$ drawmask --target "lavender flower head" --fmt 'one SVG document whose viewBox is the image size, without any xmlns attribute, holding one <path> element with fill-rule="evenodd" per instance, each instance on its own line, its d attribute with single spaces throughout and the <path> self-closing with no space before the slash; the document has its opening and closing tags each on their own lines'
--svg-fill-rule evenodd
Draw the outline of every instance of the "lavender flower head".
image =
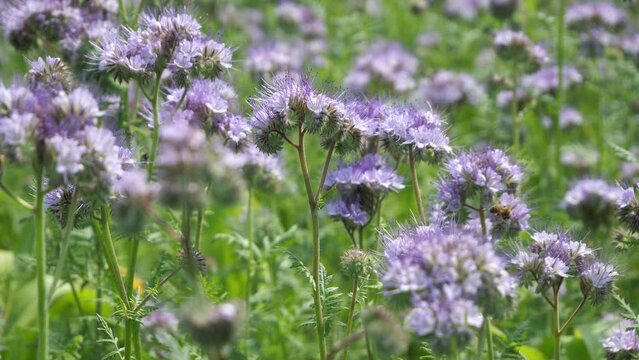
<svg viewBox="0 0 639 360">
<path fill-rule="evenodd" d="M 311 7 L 288 1 L 284 1 L 277 6 L 276 12 L 278 19 L 284 23 L 294 25 L 301 34 L 308 38 L 321 37 L 325 36 L 327 31 L 323 20 L 319 14 Z"/>
<path fill-rule="evenodd" d="M 445 212 L 459 212 L 468 200 L 477 195 L 480 202 L 485 205 L 492 204 L 496 196 L 505 192 L 513 195 L 523 178 L 523 172 L 519 165 L 513 163 L 507 155 L 500 149 L 489 149 L 484 151 L 463 153 L 449 160 L 446 166 L 447 174 L 443 179 L 439 189 L 438 199 L 443 203 Z"/>
<path fill-rule="evenodd" d="M 269 154 L 274 154 L 281 149 L 285 140 L 284 136 L 295 127 L 299 127 L 313 133 L 318 133 L 322 141 L 322 145 L 327 148 L 333 146 L 340 152 L 344 152 L 356 148 L 359 144 L 361 133 L 355 126 L 357 120 L 357 114 L 350 110 L 341 100 L 339 95 L 335 96 L 314 90 L 311 77 L 289 74 L 283 74 L 266 83 L 257 97 L 250 100 L 253 112 L 250 122 L 257 147 L 262 151 Z"/>
<path fill-rule="evenodd" d="M 352 90 L 359 91 L 364 91 L 372 84 L 388 85 L 394 90 L 398 92 L 405 92 L 413 89 L 416 84 L 414 78 L 418 69 L 419 64 L 417 58 L 405 50 L 399 43 L 383 41 L 379 41 L 371 46 L 368 50 L 357 59 L 354 67 L 346 77 L 344 81 L 344 86 Z"/>
<path fill-rule="evenodd" d="M 241 171 L 244 178 L 249 186 L 257 187 L 265 191 L 272 190 L 284 177 L 284 165 L 283 160 L 280 156 L 265 154 L 252 144 L 237 152 L 230 151 L 220 146 L 217 150 L 221 155 L 220 161 L 227 168 Z"/>
<path fill-rule="evenodd" d="M 354 164 L 341 164 L 335 171 L 329 172 L 326 178 L 325 187 L 330 188 L 335 187 L 340 195 L 339 199 L 327 203 L 326 208 L 328 215 L 334 218 L 342 220 L 348 227 L 359 226 L 365 226 L 376 212 L 383 196 L 388 192 L 400 190 L 404 188 L 402 177 L 396 174 L 395 170 L 388 166 L 383 158 L 377 154 L 366 154 Z"/>
<path fill-rule="evenodd" d="M 624 54 L 630 59 L 636 63 L 639 63 L 639 33 L 635 33 L 633 34 L 627 35 L 622 38 L 620 42 L 620 47 Z"/>
<path fill-rule="evenodd" d="M 140 20 L 139 28 L 135 30 L 125 28 L 120 34 L 115 34 L 95 44 L 95 51 L 93 55 L 93 61 L 96 67 L 100 71 L 112 73 L 117 80 L 142 79 L 147 78 L 162 71 L 166 66 L 176 76 L 183 81 L 190 76 L 210 78 L 216 77 L 219 73 L 231 67 L 232 51 L 223 44 L 204 35 L 200 32 L 201 26 L 194 18 L 185 13 L 178 13 L 172 10 L 166 10 L 157 15 L 143 14 Z"/>
<path fill-rule="evenodd" d="M 7 155 L 11 158 L 17 160 L 22 160 L 25 149 L 33 135 L 33 131 L 37 123 L 37 119 L 33 111 L 36 104 L 36 100 L 32 93 L 26 88 L 14 85 L 8 88 L 0 83 L 0 152 Z"/>
<path fill-rule="evenodd" d="M 575 240 L 568 232 L 559 231 L 551 232 L 542 231 L 532 234 L 533 242 L 525 249 L 521 249 L 514 255 L 512 262 L 521 275 L 524 284 L 528 285 L 532 282 L 536 283 L 536 292 L 543 293 L 548 289 L 560 285 L 566 278 L 578 278 L 581 282 L 581 290 L 583 295 L 590 298 L 594 301 L 599 301 L 611 291 L 612 284 L 618 274 L 614 266 L 600 262 L 595 256 L 594 251 L 583 242 Z"/>
<path fill-rule="evenodd" d="M 30 61 L 30 69 L 27 76 L 28 81 L 32 89 L 45 88 L 44 90 L 53 93 L 63 91 L 70 91 L 72 87 L 72 74 L 61 59 L 47 56 L 46 58 L 37 58 L 36 60 Z"/>
<path fill-rule="evenodd" d="M 512 298 L 515 290 L 515 281 L 506 270 L 506 261 L 498 255 L 489 239 L 475 232 L 448 225 L 440 227 L 431 225 L 400 229 L 397 233 L 383 235 L 385 268 L 380 276 L 387 295 L 408 294 L 413 308 L 405 320 L 417 335 L 433 337 L 437 345 L 445 345 L 451 336 L 466 341 L 483 322 L 482 312 L 491 312 L 498 307 L 499 300 Z"/>
<path fill-rule="evenodd" d="M 480 84 L 470 75 L 462 73 L 455 73 L 448 71 L 439 71 L 429 78 L 421 81 L 413 97 L 419 99 L 423 99 L 435 106 L 450 106 L 466 102 L 472 105 L 477 105 L 483 97 L 484 90 Z"/>
<path fill-rule="evenodd" d="M 203 130 L 183 121 L 177 121 L 164 125 L 160 131 L 160 144 L 156 164 L 158 172 L 158 181 L 161 186 L 161 198 L 169 205 L 181 206 L 184 199 L 193 206 L 201 206 L 205 199 L 202 191 L 211 172 L 211 151 Z"/>
<path fill-rule="evenodd" d="M 601 225 L 605 225 L 610 224 L 614 216 L 618 201 L 622 194 L 618 187 L 611 185 L 600 179 L 584 179 L 577 182 L 569 189 L 564 198 L 563 205 L 572 217 L 580 220 L 586 225 L 595 228 Z"/>
<path fill-rule="evenodd" d="M 632 359 L 639 355 L 639 338 L 634 327 L 626 321 L 622 323 L 622 327 L 615 329 L 609 337 L 605 338 L 601 343 L 606 351 L 608 359 L 621 360 Z"/>
<path fill-rule="evenodd" d="M 522 80 L 522 85 L 526 88 L 536 93 L 545 94 L 553 94 L 557 91 L 559 84 L 558 68 L 554 66 L 543 68 L 533 74 L 525 76 Z M 563 85 L 564 89 L 567 89 L 582 82 L 583 81 L 583 77 L 577 69 L 571 66 L 565 66 L 563 69 Z"/>
<path fill-rule="evenodd" d="M 473 20 L 478 16 L 480 12 L 488 7 L 489 0 L 446 0 L 445 7 L 446 14 L 454 17 L 458 17 L 464 20 L 468 21 Z"/>
<path fill-rule="evenodd" d="M 272 73 L 289 72 L 300 72 L 306 59 L 306 54 L 301 43 L 296 42 L 272 41 L 270 42 L 262 42 L 251 46 L 247 51 L 246 68 L 252 73 L 264 76 Z"/>
<path fill-rule="evenodd" d="M 623 28 L 627 20 L 627 15 L 623 10 L 608 2 L 591 2 L 589 3 L 575 4 L 570 6 L 566 12 L 566 24 L 570 27 L 581 30 L 596 27 L 602 27 L 619 30 Z"/>
<path fill-rule="evenodd" d="M 405 106 L 388 106 L 382 109 L 383 122 L 380 127 L 380 136 L 388 149 L 398 157 L 412 152 L 418 161 L 438 162 L 452 153 L 452 149 L 445 131 L 446 123 L 439 113 L 430 108 L 422 108 L 409 105 Z"/>
<path fill-rule="evenodd" d="M 548 55 L 543 47 L 539 45 L 535 45 L 523 32 L 506 29 L 495 32 L 493 43 L 497 53 L 501 58 L 507 61 L 527 62 L 535 67 L 543 65 L 549 61 Z"/>
<path fill-rule="evenodd" d="M 622 223 L 628 227 L 631 232 L 635 233 L 639 233 L 639 201 L 636 196 L 636 192 L 635 188 L 639 188 L 639 184 L 636 184 L 634 187 L 622 188 L 618 200 L 617 199 L 618 213 L 619 217 Z"/>
</svg>

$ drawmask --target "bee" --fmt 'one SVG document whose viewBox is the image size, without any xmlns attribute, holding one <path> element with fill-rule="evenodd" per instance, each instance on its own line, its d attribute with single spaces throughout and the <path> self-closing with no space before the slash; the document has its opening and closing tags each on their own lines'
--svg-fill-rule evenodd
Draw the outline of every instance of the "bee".
<svg viewBox="0 0 639 360">
<path fill-rule="evenodd" d="M 499 215 L 500 216 L 504 219 L 506 220 L 510 219 L 512 210 L 512 207 L 506 206 L 499 204 L 497 204 L 490 209 L 490 213 Z"/>
</svg>

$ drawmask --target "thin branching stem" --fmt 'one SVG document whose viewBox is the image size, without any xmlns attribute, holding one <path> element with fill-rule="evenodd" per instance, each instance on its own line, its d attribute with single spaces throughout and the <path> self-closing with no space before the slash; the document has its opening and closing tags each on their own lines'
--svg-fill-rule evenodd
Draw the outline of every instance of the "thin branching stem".
<svg viewBox="0 0 639 360">
<path fill-rule="evenodd" d="M 43 168 L 37 164 L 36 175 L 36 198 L 35 219 L 36 227 L 35 231 L 36 237 L 36 256 L 38 307 L 38 350 L 37 352 L 39 360 L 48 360 L 48 347 L 49 341 L 48 337 L 49 329 L 49 318 L 47 302 L 46 275 L 46 250 L 45 227 L 46 216 L 44 206 L 44 179 Z"/>
<path fill-rule="evenodd" d="M 19 205 L 23 208 L 29 211 L 34 211 L 35 209 L 34 207 L 25 200 L 11 191 L 4 183 L 0 181 L 0 190 L 1 190 L 9 197 L 13 200 Z"/>
<path fill-rule="evenodd" d="M 409 163 L 411 174 L 414 193 L 416 200 L 420 221 L 425 224 L 426 219 L 422 197 L 419 182 L 416 171 L 416 166 L 413 149 L 411 148 L 409 151 Z"/>
<path fill-rule="evenodd" d="M 346 335 L 347 339 L 351 334 L 353 327 L 353 323 L 356 305 L 357 303 L 358 281 L 358 277 L 356 276 L 354 277 L 352 291 L 347 323 Z M 349 343 L 346 343 L 343 350 L 343 359 L 346 360 L 348 359 L 348 349 Z"/>
</svg>

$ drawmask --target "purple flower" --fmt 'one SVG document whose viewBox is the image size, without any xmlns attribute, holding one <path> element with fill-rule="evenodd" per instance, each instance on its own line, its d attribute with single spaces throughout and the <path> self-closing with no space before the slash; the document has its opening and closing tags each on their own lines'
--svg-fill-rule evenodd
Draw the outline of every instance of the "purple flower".
<svg viewBox="0 0 639 360">
<path fill-rule="evenodd" d="M 635 62 L 639 62 L 639 33 L 635 33 L 622 37 L 620 44 L 621 49 L 626 56 Z"/>
<path fill-rule="evenodd" d="M 423 99 L 435 106 L 449 106 L 458 104 L 463 102 L 467 102 L 472 105 L 477 105 L 483 97 L 484 89 L 472 76 L 462 73 L 457 74 L 449 71 L 439 71 L 427 79 L 422 80 L 413 96 L 418 99 Z"/>
<path fill-rule="evenodd" d="M 619 188 L 609 184 L 602 180 L 596 179 L 585 179 L 577 182 L 572 186 L 566 194 L 563 201 L 563 205 L 571 216 L 580 220 L 586 225 L 594 227 L 601 225 L 609 224 L 612 219 L 617 207 L 617 202 L 621 195 Z"/>
<path fill-rule="evenodd" d="M 156 15 L 146 13 L 141 16 L 138 30 L 124 29 L 121 34 L 113 34 L 96 43 L 92 60 L 98 70 L 112 73 L 117 80 L 124 80 L 146 78 L 162 70 L 167 66 L 176 75 L 184 77 L 191 73 L 195 76 L 200 76 L 208 78 L 216 77 L 220 72 L 231 67 L 232 52 L 225 45 L 207 37 L 200 32 L 201 26 L 193 17 L 185 13 L 178 13 L 173 10 L 166 10 Z"/>
<path fill-rule="evenodd" d="M 46 91 L 54 93 L 71 90 L 72 76 L 67 67 L 61 59 L 47 56 L 46 58 L 38 58 L 34 61 L 30 61 L 30 69 L 27 76 L 31 88 L 36 90 L 41 87 L 44 87 Z"/>
<path fill-rule="evenodd" d="M 571 27 L 579 29 L 584 29 L 601 26 L 614 29 L 620 29 L 624 27 L 627 20 L 627 16 L 625 12 L 611 3 L 605 2 L 589 2 L 591 3 L 575 4 L 570 6 L 566 12 L 566 24 Z"/>
<path fill-rule="evenodd" d="M 327 147 L 333 144 L 337 150 L 343 152 L 359 145 L 361 133 L 355 126 L 357 120 L 357 114 L 349 109 L 341 100 L 339 95 L 335 96 L 313 90 L 312 80 L 307 76 L 288 74 L 282 74 L 265 84 L 258 96 L 250 100 L 253 112 L 250 122 L 252 127 L 256 145 L 261 151 L 272 154 L 277 152 L 281 149 L 284 142 L 283 136 L 296 126 L 302 126 L 308 131 L 320 134 L 323 146 Z"/>
<path fill-rule="evenodd" d="M 530 218 L 529 210 L 526 204 L 514 195 L 507 193 L 502 193 L 497 202 L 490 208 L 491 232 L 495 237 L 515 236 L 522 230 L 526 230 L 528 227 L 528 222 Z"/>
<path fill-rule="evenodd" d="M 411 54 L 406 51 L 399 43 L 383 41 L 375 43 L 363 54 L 357 59 L 354 67 L 344 80 L 345 87 L 353 90 L 364 91 L 371 83 L 375 84 L 378 81 L 385 85 L 390 85 L 396 92 L 405 92 L 411 90 L 415 87 L 415 82 L 414 78 L 418 69 L 418 60 Z"/>
<path fill-rule="evenodd" d="M 607 353 L 614 359 L 617 355 L 620 358 L 627 358 L 623 356 L 629 356 L 630 359 L 639 353 L 639 338 L 636 333 L 636 329 L 629 329 L 625 328 L 616 329 L 610 336 L 602 341 L 602 344 Z"/>
<path fill-rule="evenodd" d="M 312 8 L 301 4 L 297 4 L 293 2 L 286 1 L 278 4 L 276 11 L 277 16 L 282 22 L 291 24 L 297 27 L 300 33 L 305 36 L 312 37 L 323 37 L 326 33 L 326 28 L 322 19 L 316 11 Z"/>
<path fill-rule="evenodd" d="M 441 35 L 437 32 L 426 32 L 419 35 L 416 41 L 417 45 L 423 48 L 430 48 L 439 45 L 441 41 Z"/>
<path fill-rule="evenodd" d="M 264 190 L 269 190 L 284 179 L 284 167 L 283 160 L 280 156 L 265 154 L 252 144 L 236 152 L 230 151 L 220 146 L 218 150 L 220 154 L 220 159 L 222 164 L 229 169 L 240 170 L 249 186 L 259 187 Z"/>
<path fill-rule="evenodd" d="M 121 176 L 117 180 L 115 184 L 115 191 L 126 198 L 132 200 L 138 205 L 142 203 L 146 204 L 153 200 L 158 194 L 160 190 L 158 184 L 149 182 L 145 171 L 140 169 L 135 169 L 123 172 Z"/>
<path fill-rule="evenodd" d="M 558 69 L 555 65 L 550 67 L 546 67 L 541 69 L 535 73 L 525 76 L 522 80 L 522 85 L 526 88 L 534 92 L 543 94 L 547 93 L 554 94 L 557 90 L 559 83 Z M 583 78 L 581 74 L 576 68 L 569 66 L 565 66 L 563 69 L 563 87 L 566 89 L 583 81 Z"/>
<path fill-rule="evenodd" d="M 157 310 L 152 312 L 145 316 L 142 320 L 142 324 L 145 329 L 153 331 L 161 329 L 169 332 L 176 331 L 178 326 L 178 318 L 173 312 L 164 310 Z"/>
<path fill-rule="evenodd" d="M 496 304 L 499 299 L 513 297 L 515 289 L 515 282 L 505 269 L 506 261 L 498 255 L 489 239 L 475 232 L 451 225 L 435 226 L 431 225 L 404 228 L 394 233 L 383 234 L 383 256 L 385 268 L 380 276 L 387 295 L 409 293 L 413 308 L 407 320 L 414 332 L 421 336 L 432 336 L 438 345 L 446 344 L 450 337 L 460 335 L 462 339 L 467 340 L 470 333 L 481 325 L 483 320 L 481 313 L 485 311 L 491 312 L 490 306 Z"/>
<path fill-rule="evenodd" d="M 302 42 L 294 42 L 272 41 L 252 45 L 247 51 L 246 68 L 253 73 L 263 75 L 282 72 L 300 72 L 306 59 L 306 53 Z"/>
<path fill-rule="evenodd" d="M 354 164 L 342 164 L 334 171 L 328 173 L 325 184 L 326 188 L 336 187 L 340 196 L 339 200 L 327 203 L 327 212 L 331 217 L 343 220 L 347 226 L 366 226 L 378 209 L 382 198 L 387 192 L 400 190 L 404 188 L 402 177 L 398 176 L 393 168 L 387 165 L 385 161 L 379 154 L 367 154 Z"/>
<path fill-rule="evenodd" d="M 439 189 L 438 198 L 446 211 L 455 213 L 460 211 L 468 199 L 475 195 L 479 195 L 480 208 L 494 203 L 496 196 L 505 193 L 514 193 L 523 178 L 523 171 L 517 164 L 513 163 L 501 149 L 489 149 L 479 152 L 463 153 L 449 160 L 446 167 L 448 173 L 443 179 Z"/>
<path fill-rule="evenodd" d="M 635 187 L 629 187 L 627 188 L 621 188 L 619 197 L 617 201 L 618 213 L 621 222 L 627 226 L 631 232 L 635 233 L 639 232 L 639 202 L 636 197 Z"/>
<path fill-rule="evenodd" d="M 345 164 L 341 164 L 335 171 L 329 172 L 326 178 L 325 186 L 328 188 L 335 186 L 345 191 L 354 189 L 360 187 L 364 187 L 373 191 L 380 192 L 397 191 L 404 188 L 402 177 L 396 174 L 395 170 L 388 166 L 385 161 L 380 155 L 374 154 L 366 154 L 358 162 L 349 165 Z"/>
<path fill-rule="evenodd" d="M 580 112 L 576 109 L 572 107 L 563 107 L 560 113 L 560 128 L 565 129 L 576 127 L 580 127 L 583 123 L 583 118 Z M 547 128 L 550 128 L 552 125 L 552 121 L 549 117 L 545 117 L 542 121 L 542 125 Z"/>
<path fill-rule="evenodd" d="M 412 151 L 418 160 L 427 160 L 433 162 L 437 162 L 452 153 L 452 149 L 449 144 L 449 140 L 445 133 L 445 129 L 446 123 L 440 114 L 429 108 L 420 108 L 413 106 L 387 106 L 382 109 L 383 122 L 380 126 L 381 137 L 390 150 L 398 155 L 404 154 Z"/>
<path fill-rule="evenodd" d="M 580 277 L 583 286 L 585 286 L 593 292 L 593 300 L 596 302 L 601 301 L 611 290 L 613 281 L 617 278 L 619 274 L 616 270 L 614 266 L 597 261 L 594 261 L 582 266 Z"/>
<path fill-rule="evenodd" d="M 342 220 L 349 226 L 365 226 L 369 220 L 369 216 L 359 201 L 348 202 L 342 199 L 328 202 L 325 207 L 327 213 L 330 217 Z"/>
<path fill-rule="evenodd" d="M 445 6 L 445 10 L 448 15 L 460 18 L 467 21 L 474 20 L 478 15 L 480 11 L 487 8 L 489 0 L 446 0 Z"/>
<path fill-rule="evenodd" d="M 618 274 L 612 265 L 602 263 L 596 259 L 594 252 L 583 242 L 574 240 L 569 233 L 560 231 L 550 232 L 543 231 L 532 234 L 533 241 L 527 249 L 521 249 L 514 255 L 512 262 L 525 279 L 529 274 L 537 286 L 537 292 L 542 292 L 551 287 L 561 283 L 564 279 L 574 277 L 580 278 L 582 283 L 581 290 L 585 297 L 592 296 L 593 300 L 597 301 L 610 292 L 612 282 Z"/>
<path fill-rule="evenodd" d="M 59 135 L 56 135 L 47 140 L 47 147 L 51 153 L 56 164 L 55 167 L 57 173 L 61 175 L 66 179 L 84 169 L 84 165 L 82 163 L 82 157 L 87 151 L 86 147 L 77 140 L 72 138 L 66 138 Z"/>
</svg>

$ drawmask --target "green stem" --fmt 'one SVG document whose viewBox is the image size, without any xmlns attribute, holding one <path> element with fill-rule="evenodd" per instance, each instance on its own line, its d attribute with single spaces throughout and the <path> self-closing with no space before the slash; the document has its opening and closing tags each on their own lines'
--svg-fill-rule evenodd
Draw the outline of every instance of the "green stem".
<svg viewBox="0 0 639 360">
<path fill-rule="evenodd" d="M 483 207 L 480 207 L 478 210 L 480 218 L 481 229 L 482 231 L 482 235 L 487 235 L 487 228 L 485 214 Z"/>
<path fill-rule="evenodd" d="M 318 344 L 320 355 L 320 360 L 326 360 L 326 348 L 324 322 L 322 311 L 322 303 L 319 285 L 320 281 L 320 269 L 321 263 L 320 252 L 319 221 L 317 205 L 311 184 L 305 153 L 304 134 L 300 126 L 299 133 L 299 140 L 297 149 L 300 166 L 307 194 L 312 227 L 313 255 L 312 267 L 314 306 L 317 330 Z"/>
<path fill-rule="evenodd" d="M 154 126 L 152 130 L 152 145 L 147 166 L 147 175 L 150 180 L 153 176 L 154 164 L 156 157 L 157 148 L 159 143 L 159 131 L 160 133 L 159 113 L 160 83 L 161 79 L 161 70 L 156 76 L 155 82 L 154 93 L 152 100 L 153 114 L 153 124 Z"/>
<path fill-rule="evenodd" d="M 587 301 L 589 291 L 583 296 L 582 300 L 578 306 L 573 312 L 563 326 L 559 327 L 559 334 L 562 335 L 565 331 L 572 323 Z"/>
<path fill-rule="evenodd" d="M 124 282 L 120 273 L 116 253 L 110 230 L 110 218 L 109 209 L 104 205 L 101 210 L 101 215 L 100 219 L 101 227 L 101 236 L 99 236 L 107 263 L 115 284 L 116 290 L 125 308 L 129 309 L 130 306 Z"/>
<path fill-rule="evenodd" d="M 558 22 L 557 35 L 557 56 L 558 80 L 556 112 L 553 124 L 553 133 L 555 142 L 554 151 L 555 159 L 556 180 L 562 181 L 561 172 L 561 164 L 560 160 L 561 154 L 561 143 L 560 118 L 561 110 L 563 106 L 565 93 L 564 88 L 564 42 L 565 16 L 567 4 L 567 0 L 559 0 Z"/>
<path fill-rule="evenodd" d="M 31 205 L 26 201 L 11 191 L 4 183 L 0 181 L 0 190 L 1 190 L 9 197 L 13 200 L 19 205 L 25 209 L 29 211 L 33 211 L 35 210 L 33 206 Z"/>
<path fill-rule="evenodd" d="M 512 94 L 511 111 L 511 115 L 513 123 L 513 144 L 515 151 L 518 151 L 520 147 L 520 122 L 518 108 L 518 103 L 517 99 L 518 95 L 517 93 L 518 79 L 518 74 L 517 59 L 513 63 L 513 68 L 512 79 L 513 83 Z"/>
<path fill-rule="evenodd" d="M 133 294 L 133 286 L 135 279 L 135 274 L 137 263 L 137 257 L 139 249 L 140 239 L 137 235 L 131 241 L 129 253 L 129 265 L 127 270 L 126 283 L 125 281 L 126 289 L 128 294 Z"/>
<path fill-rule="evenodd" d="M 358 279 L 356 275 L 353 284 L 351 301 L 349 309 L 347 324 L 346 336 L 349 337 L 351 334 L 353 326 L 353 322 L 356 304 L 357 304 Z M 348 344 L 346 344 L 343 350 L 343 359 L 346 360 L 348 359 Z"/>
<path fill-rule="evenodd" d="M 44 209 L 44 181 L 43 168 L 38 166 L 36 170 L 36 206 L 35 210 L 36 234 L 36 247 L 38 303 L 38 360 L 44 360 L 48 359 L 48 336 L 49 318 L 46 297 L 46 284 L 45 280 L 46 274 L 46 250 L 45 227 L 46 216 Z"/>
<path fill-rule="evenodd" d="M 129 319 L 128 318 L 125 322 L 125 338 L 124 359 L 126 360 L 130 360 L 132 355 L 132 350 L 134 326 L 135 325 L 133 320 Z"/>
<path fill-rule="evenodd" d="M 245 355 L 248 359 L 248 354 L 250 334 L 250 316 L 252 287 L 253 285 L 252 281 L 253 269 L 253 252 L 254 240 L 253 217 L 253 188 L 252 184 L 249 184 L 248 189 L 247 221 L 247 235 L 248 245 L 247 268 L 246 298 L 246 318 L 247 322 L 246 327 L 246 346 Z"/>
<path fill-rule="evenodd" d="M 78 192 L 76 187 L 74 189 L 71 201 L 67 209 L 67 219 L 61 240 L 61 248 L 56 267 L 52 284 L 51 284 L 47 298 L 47 304 L 50 304 L 58 283 L 62 275 L 64 265 L 68 251 L 70 234 L 73 229 L 78 205 Z"/>
<path fill-rule="evenodd" d="M 125 5 L 123 0 L 118 0 L 119 12 L 121 21 L 124 26 L 128 25 L 128 17 Z"/>
<path fill-rule="evenodd" d="M 136 360 L 140 359 L 141 360 L 142 358 L 141 346 L 142 346 L 141 342 L 140 329 L 140 323 L 136 321 L 134 321 L 133 326 L 133 332 L 132 339 L 134 351 L 134 355 Z"/>
<path fill-rule="evenodd" d="M 412 180 L 413 187 L 417 205 L 419 215 L 421 223 L 425 223 L 426 220 L 422 198 L 422 196 L 416 171 L 416 166 L 412 147 L 409 151 L 409 162 Z"/>
<path fill-rule="evenodd" d="M 553 290 L 553 319 L 552 323 L 553 329 L 554 346 L 553 359 L 558 360 L 560 359 L 560 342 L 561 334 L 560 330 L 559 310 L 558 293 L 559 287 L 555 287 Z"/>
<path fill-rule="evenodd" d="M 200 209 L 197 210 L 197 218 L 195 240 L 194 246 L 199 252 L 200 248 L 200 243 L 202 235 L 203 227 L 204 210 L 200 208 Z"/>
<path fill-rule="evenodd" d="M 491 325 L 491 319 L 489 316 L 485 316 L 486 334 L 487 345 L 488 357 L 489 360 L 494 360 L 494 349 L 492 332 Z"/>
</svg>

